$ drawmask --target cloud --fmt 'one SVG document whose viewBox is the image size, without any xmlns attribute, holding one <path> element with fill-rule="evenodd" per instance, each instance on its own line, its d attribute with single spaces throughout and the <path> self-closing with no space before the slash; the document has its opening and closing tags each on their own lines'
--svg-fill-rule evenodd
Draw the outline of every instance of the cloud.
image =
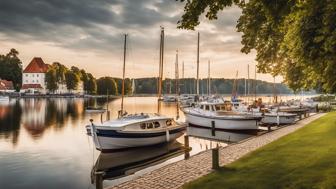
<svg viewBox="0 0 336 189">
<path fill-rule="evenodd" d="M 9 42 L 25 49 L 37 48 L 29 45 L 39 43 L 38 48 L 49 48 L 45 53 L 51 57 L 61 57 L 64 64 L 83 64 L 82 67 L 88 66 L 89 69 L 96 69 L 90 71 L 99 76 L 105 75 L 113 72 L 103 69 L 111 62 L 121 61 L 124 32 L 129 34 L 128 52 L 130 56 L 128 60 L 135 62 L 138 76 L 147 76 L 156 75 L 158 58 L 160 26 L 164 26 L 166 35 L 165 48 L 165 58 L 167 70 L 171 69 L 175 59 L 175 50 L 179 49 L 181 60 L 185 61 L 187 67 L 191 67 L 189 76 L 193 75 L 194 63 L 196 59 L 196 50 L 197 32 L 176 29 L 177 23 L 183 13 L 184 4 L 173 0 L 0 0 L 0 45 Z M 201 34 L 201 61 L 206 63 L 209 58 L 215 62 L 213 70 L 220 75 L 228 70 L 236 69 L 235 64 L 241 64 L 245 68 L 246 62 L 252 62 L 255 55 L 243 56 L 240 52 L 241 34 L 236 32 L 235 25 L 241 13 L 240 9 L 236 7 L 231 7 L 220 13 L 218 20 L 208 21 L 202 16 L 201 25 L 196 28 Z M 71 52 L 74 54 L 50 55 L 54 48 L 58 52 Z M 38 54 L 23 55 L 29 59 L 34 56 L 41 56 Z M 116 68 L 112 74 L 118 74 Z M 77 59 L 67 57 L 72 57 L 77 54 Z M 22 47 L 25 43 L 29 47 Z M 84 54 L 85 58 L 80 59 Z M 93 67 L 92 62 L 96 63 Z"/>
</svg>

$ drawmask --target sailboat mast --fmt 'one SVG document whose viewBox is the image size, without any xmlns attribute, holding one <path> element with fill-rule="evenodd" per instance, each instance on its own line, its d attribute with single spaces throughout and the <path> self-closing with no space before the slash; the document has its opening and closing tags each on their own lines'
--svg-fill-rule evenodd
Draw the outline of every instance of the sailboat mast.
<svg viewBox="0 0 336 189">
<path fill-rule="evenodd" d="M 200 38 L 200 34 L 198 31 L 197 49 L 197 76 L 196 80 L 197 78 L 196 83 L 196 93 L 198 97 L 199 95 L 199 46 Z"/>
<path fill-rule="evenodd" d="M 165 28 L 161 27 L 160 44 L 160 52 L 159 71 L 159 75 L 158 92 L 158 111 L 159 115 L 161 111 L 162 92 L 162 86 L 163 70 L 163 63 L 164 47 L 164 29 Z"/>
<path fill-rule="evenodd" d="M 176 54 L 175 69 L 175 83 L 176 95 L 178 96 L 180 92 L 179 85 L 179 74 L 178 59 L 178 50 L 176 50 Z"/>
<path fill-rule="evenodd" d="M 179 119 L 179 102 L 178 97 L 180 94 L 179 78 L 179 74 L 178 59 L 178 50 L 176 50 L 176 54 L 175 69 L 175 80 L 176 96 L 176 115 L 177 113 L 176 119 Z"/>
<path fill-rule="evenodd" d="M 123 111 L 124 107 L 124 103 L 125 87 L 125 71 L 126 55 L 126 50 L 127 38 L 127 34 L 125 34 L 124 37 L 124 50 L 123 65 L 123 71 L 122 86 L 122 91 L 121 106 L 121 114 L 123 114 L 124 110 Z"/>
<path fill-rule="evenodd" d="M 208 96 L 210 96 L 211 92 L 211 87 L 210 72 L 210 59 L 208 62 L 208 88 L 207 93 L 208 91 Z"/>
<path fill-rule="evenodd" d="M 256 101 L 257 91 L 257 73 L 256 69 L 257 71 L 257 67 L 255 64 L 255 80 L 254 84 L 255 82 L 254 87 L 254 97 Z"/>
<path fill-rule="evenodd" d="M 250 82 L 250 71 L 249 71 L 249 64 L 247 65 L 247 74 L 248 76 L 247 77 L 248 77 L 248 80 L 247 80 L 247 96 L 249 96 L 250 93 L 250 91 L 249 91 L 249 87 L 251 87 L 249 86 L 249 82 Z M 249 98 L 249 97 L 248 98 Z M 249 100 L 249 99 L 248 99 Z"/>
</svg>

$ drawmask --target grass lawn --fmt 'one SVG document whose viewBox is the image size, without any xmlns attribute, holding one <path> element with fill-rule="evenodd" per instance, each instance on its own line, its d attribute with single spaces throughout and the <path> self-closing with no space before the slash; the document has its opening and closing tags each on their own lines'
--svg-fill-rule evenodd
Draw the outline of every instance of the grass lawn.
<svg viewBox="0 0 336 189">
<path fill-rule="evenodd" d="M 194 181 L 183 186 L 184 189 L 192 189 L 240 188 L 274 189 L 279 188 L 336 188 L 336 112 L 332 112 L 312 122 L 308 125 L 301 129 L 267 145 L 222 168 L 221 169 Z"/>
</svg>

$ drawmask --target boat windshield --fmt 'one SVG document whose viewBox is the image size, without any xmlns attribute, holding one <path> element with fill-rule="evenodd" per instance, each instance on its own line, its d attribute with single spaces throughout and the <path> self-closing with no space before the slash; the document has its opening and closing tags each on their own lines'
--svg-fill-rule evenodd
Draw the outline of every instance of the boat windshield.
<svg viewBox="0 0 336 189">
<path fill-rule="evenodd" d="M 225 110 L 225 106 L 223 105 L 217 104 L 219 105 L 214 105 L 216 111 Z"/>
</svg>

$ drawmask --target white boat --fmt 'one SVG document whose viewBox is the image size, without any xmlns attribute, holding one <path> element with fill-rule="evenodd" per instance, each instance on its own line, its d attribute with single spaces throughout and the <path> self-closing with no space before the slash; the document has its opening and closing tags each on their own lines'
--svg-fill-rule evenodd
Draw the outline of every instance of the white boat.
<svg viewBox="0 0 336 189">
<path fill-rule="evenodd" d="M 134 115 L 129 115 L 113 120 L 105 122 L 99 125 L 92 123 L 86 126 L 87 133 L 93 137 L 93 140 L 97 149 L 101 151 L 115 150 L 120 149 L 129 148 L 153 145 L 173 141 L 179 137 L 182 136 L 186 128 L 184 124 L 176 123 L 173 118 L 167 117 L 162 115 L 154 114 L 132 114 Z"/>
<path fill-rule="evenodd" d="M 191 107 L 183 108 L 182 111 L 184 112 L 188 126 L 200 127 L 209 128 L 214 128 L 218 130 L 258 130 L 258 123 L 262 118 L 262 116 L 257 114 L 227 110 L 226 105 L 222 102 L 199 102 L 195 107 Z"/>
<path fill-rule="evenodd" d="M 8 102 L 9 101 L 9 97 L 7 96 L 0 96 L 0 101 L 3 102 Z"/>
<path fill-rule="evenodd" d="M 174 102 L 178 101 L 177 100 L 176 96 L 170 96 L 166 95 L 164 96 L 163 97 L 163 102 L 169 103 Z"/>
<path fill-rule="evenodd" d="M 87 107 L 85 110 L 86 113 L 103 113 L 107 110 L 106 109 L 102 108 L 91 107 Z"/>
</svg>

